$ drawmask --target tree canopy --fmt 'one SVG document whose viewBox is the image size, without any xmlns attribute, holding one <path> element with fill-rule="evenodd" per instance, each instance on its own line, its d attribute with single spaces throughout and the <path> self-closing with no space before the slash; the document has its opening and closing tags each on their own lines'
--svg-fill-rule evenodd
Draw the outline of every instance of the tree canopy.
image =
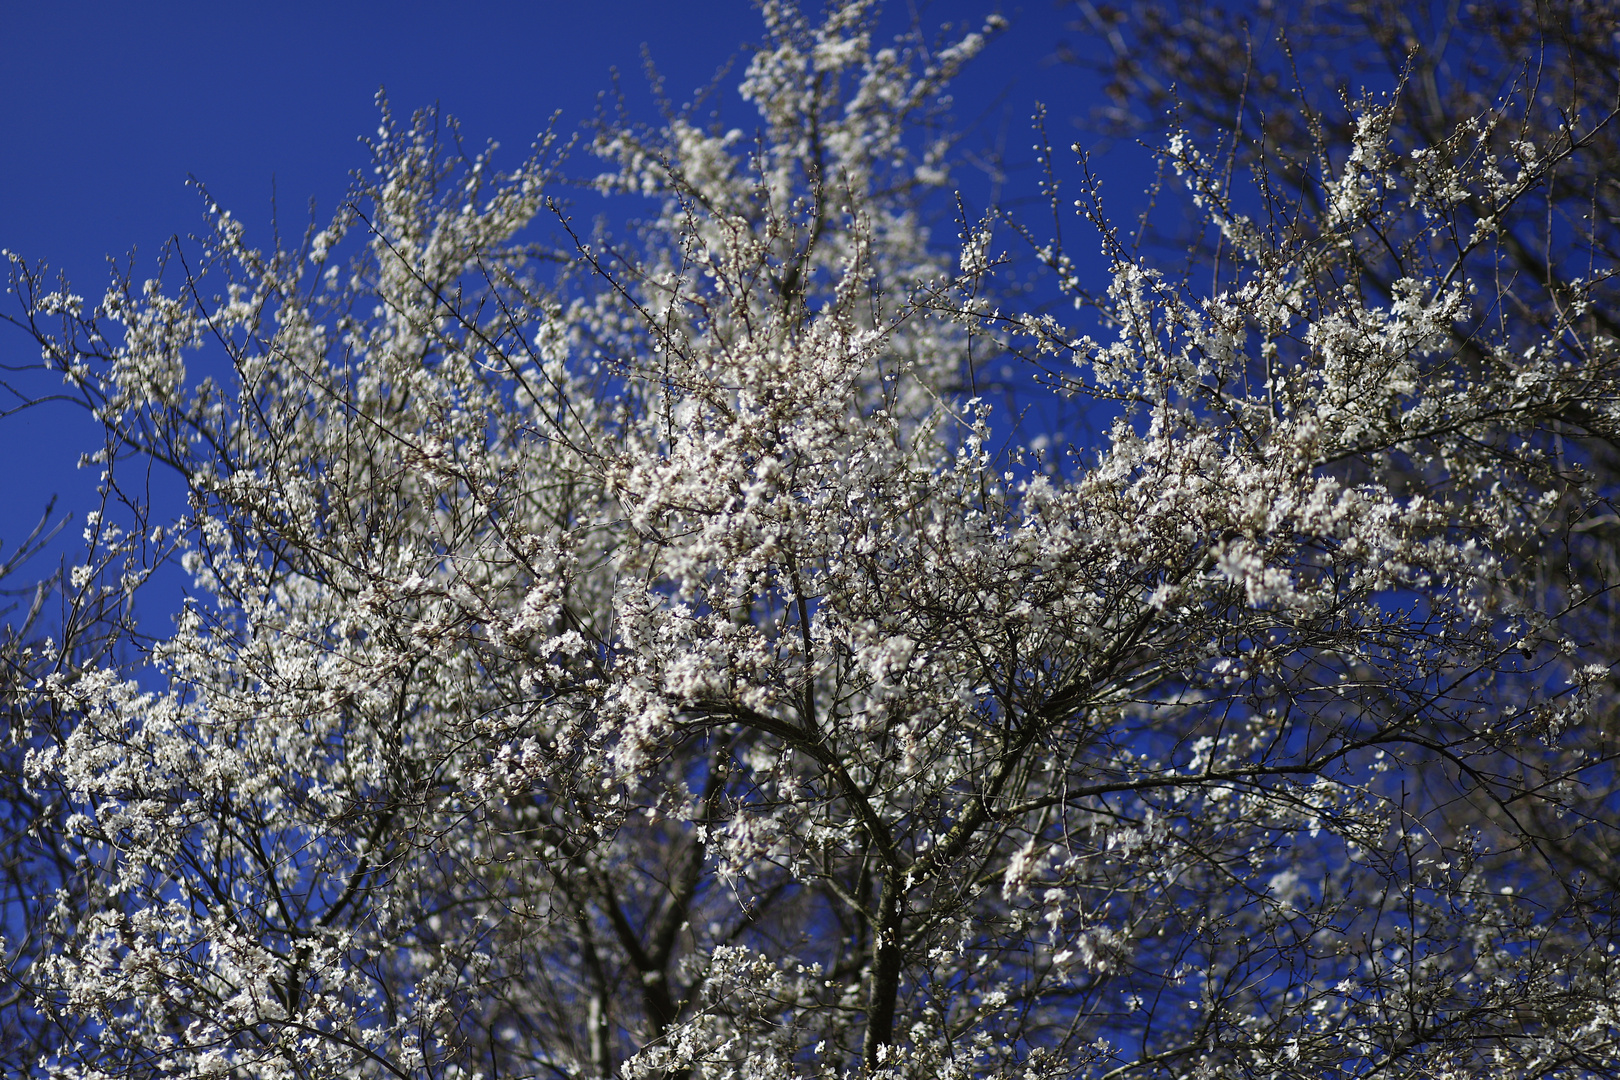
<svg viewBox="0 0 1620 1080">
<path fill-rule="evenodd" d="M 1620 346 L 1614 327 L 1614 118 L 1615 38 L 1602 8 L 1526 32 L 1568 61 L 1452 72 L 1405 38 L 1391 84 L 1324 104 L 1208 29 L 1201 4 L 1087 10 L 1130 102 L 1199 64 L 1163 146 L 1166 190 L 1194 215 L 1172 259 L 1111 225 L 1094 188 L 1035 181 L 1052 223 L 996 209 L 940 227 L 958 159 L 945 89 L 1003 22 L 943 42 L 878 39 L 871 0 L 834 4 L 822 18 L 762 0 L 763 40 L 736 88 L 756 125 L 725 129 L 691 107 L 649 127 L 606 113 L 579 151 L 548 135 L 507 172 L 436 113 L 383 114 L 368 170 L 334 219 L 261 247 L 224 208 L 149 281 L 120 276 L 94 299 L 10 254 L 11 319 L 102 426 L 103 504 L 85 520 L 86 556 L 5 640 L 12 745 L 0 765 L 6 828 L 4 1067 L 65 1077 L 1091 1077 L 1616 1076 L 1620 1059 L 1614 598 Z M 1019 362 L 1018 396 L 1058 398 L 1100 425 L 1095 441 L 1030 430 L 982 393 L 985 363 Z M 653 207 L 635 230 L 584 226 L 562 196 L 588 153 L 595 192 Z M 172 628 L 135 617 L 140 591 L 172 564 L 190 584 Z M 1112 274 L 1093 290 L 1057 233 L 1075 214 L 1093 225 Z M 185 512 L 165 517 L 143 493 L 153 469 L 184 482 Z"/>
</svg>

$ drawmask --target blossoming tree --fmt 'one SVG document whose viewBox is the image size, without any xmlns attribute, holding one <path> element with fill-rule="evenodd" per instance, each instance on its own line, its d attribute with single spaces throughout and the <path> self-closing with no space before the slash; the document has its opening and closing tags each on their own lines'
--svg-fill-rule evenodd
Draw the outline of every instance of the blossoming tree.
<svg viewBox="0 0 1620 1080">
<path fill-rule="evenodd" d="M 1190 139 L 1167 154 L 1235 256 L 1220 289 L 1206 296 L 1130 257 L 1105 228 L 1111 334 L 1088 336 L 1015 302 L 991 216 L 946 253 L 921 223 L 923 193 L 947 183 L 951 142 L 933 131 L 945 83 L 985 42 L 977 32 L 941 49 L 875 43 L 869 2 L 856 0 L 814 24 L 788 5 L 764 2 L 765 38 L 739 89 L 760 110 L 755 132 L 709 130 L 682 114 L 653 130 L 607 122 L 594 140 L 604 193 L 652 197 L 657 211 L 632 240 L 581 232 L 549 192 L 560 165 L 549 140 L 511 173 L 463 152 L 437 117 L 383 118 L 373 173 L 331 225 L 261 251 L 227 212 L 169 280 L 119 281 L 92 304 L 12 258 L 21 321 L 104 427 L 107 500 L 72 586 L 106 606 L 178 558 L 193 585 L 175 625 L 127 665 L 99 659 L 41 674 L 28 703 L 62 718 L 27 758 L 30 782 L 65 792 L 76 877 L 40 929 L 36 1014 L 78 1025 L 36 1067 L 60 1076 L 503 1077 L 1609 1075 L 1620 1048 L 1613 898 L 1585 880 L 1525 872 L 1514 823 L 1531 811 L 1577 837 L 1612 827 L 1609 677 L 1569 618 L 1607 578 L 1547 604 L 1511 585 L 1528 548 L 1571 544 L 1607 505 L 1580 452 L 1546 452 L 1573 403 L 1613 425 L 1619 348 L 1590 306 L 1605 266 L 1571 285 L 1550 325 L 1472 319 L 1476 297 L 1501 285 L 1475 269 L 1495 234 L 1461 227 L 1468 199 L 1515 207 L 1586 145 L 1579 116 L 1494 169 L 1470 157 L 1477 128 L 1460 125 L 1449 158 L 1391 153 L 1391 102 L 1366 102 L 1348 160 L 1318 162 L 1321 209 L 1300 200 L 1245 218 Z M 1007 440 L 1011 422 L 971 395 L 974 358 L 1014 351 L 1111 423 L 1102 441 L 1063 453 Z M 188 511 L 163 521 L 120 478 L 157 462 L 184 479 Z M 1375 296 L 1356 269 L 1370 246 L 1389 247 L 1402 272 Z M 1039 255 L 1072 288 L 1074 262 L 1050 244 Z"/>
</svg>

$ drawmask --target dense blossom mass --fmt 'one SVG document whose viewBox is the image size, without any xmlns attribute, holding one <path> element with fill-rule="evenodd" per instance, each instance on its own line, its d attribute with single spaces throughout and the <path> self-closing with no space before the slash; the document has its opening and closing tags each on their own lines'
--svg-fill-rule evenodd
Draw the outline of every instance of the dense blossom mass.
<svg viewBox="0 0 1620 1080">
<path fill-rule="evenodd" d="M 1163 158 L 1198 213 L 1201 270 L 1181 275 L 1121 242 L 1089 194 L 1041 186 L 1057 213 L 1097 223 L 1113 280 L 1094 297 L 1056 239 L 998 212 L 962 219 L 959 245 L 924 226 L 952 183 L 944 88 L 1002 24 L 943 42 L 877 40 L 870 0 L 837 5 L 818 23 L 778 0 L 763 0 L 764 35 L 738 90 L 759 111 L 752 130 L 708 127 L 690 110 L 651 128 L 604 118 L 590 142 L 602 195 L 653 208 L 629 236 L 580 227 L 559 197 L 568 162 L 550 138 L 508 173 L 433 114 L 382 118 L 370 170 L 331 224 L 262 250 L 227 211 L 158 278 L 82 297 L 11 255 L 12 314 L 103 426 L 103 504 L 85 527 L 89 553 L 61 585 L 61 626 L 7 640 L 12 745 L 1 797 L 19 838 L 5 920 L 7 1067 L 51 1077 L 497 1078 L 1610 1076 L 1620 1055 L 1614 681 L 1615 492 L 1620 351 L 1601 224 L 1543 211 L 1614 196 L 1590 161 L 1616 104 L 1527 81 L 1409 146 L 1407 86 L 1348 102 L 1349 126 L 1243 178 L 1217 136 L 1173 132 Z M 975 393 L 982 363 L 1023 362 L 1020 396 L 1050 396 L 1101 427 L 1096 440 L 1052 438 Z M 177 561 L 190 586 L 172 630 L 132 616 L 142 586 Z M 142 493 L 154 468 L 184 480 L 185 512 L 164 519 Z M 1523 283 L 1513 261 L 1537 224 L 1562 254 Z"/>
</svg>

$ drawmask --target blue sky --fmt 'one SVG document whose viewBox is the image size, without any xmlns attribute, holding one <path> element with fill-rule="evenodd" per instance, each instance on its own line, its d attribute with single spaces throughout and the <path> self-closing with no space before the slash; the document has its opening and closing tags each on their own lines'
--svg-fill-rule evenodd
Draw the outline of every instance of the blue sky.
<svg viewBox="0 0 1620 1080">
<path fill-rule="evenodd" d="M 514 162 L 556 111 L 564 133 L 588 119 L 616 66 L 633 107 L 649 120 L 657 116 L 640 67 L 645 43 L 675 100 L 684 101 L 730 60 L 745 63 L 744 43 L 758 38 L 760 22 L 750 0 L 534 0 L 427 4 L 413 0 L 243 3 L 0 0 L 0 68 L 8 97 L 0 116 L 0 246 L 66 271 L 80 294 L 99 296 L 107 279 L 106 257 L 135 251 L 135 277 L 148 276 L 166 239 L 200 229 L 202 200 L 185 182 L 193 175 L 250 230 L 267 235 L 273 192 L 285 229 L 300 231 L 312 197 L 322 218 L 331 212 L 366 153 L 357 140 L 376 129 L 375 92 L 382 86 L 399 114 L 436 103 L 457 118 L 472 145 L 497 139 Z M 1012 25 L 958 83 L 956 116 L 974 129 L 965 145 L 986 150 L 1004 140 L 1010 159 L 1028 161 L 1029 116 L 1037 98 L 1051 106 L 1054 138 L 1065 144 L 1076 136 L 1067 119 L 1089 107 L 1095 86 L 1077 71 L 1047 62 L 1073 15 L 1060 0 L 889 0 L 883 19 L 897 32 L 916 19 L 927 29 L 948 21 L 976 25 L 998 10 Z M 94 475 L 74 468 L 80 453 L 97 445 L 95 426 L 74 408 L 56 404 L 0 419 L 0 539 L 14 543 L 54 493 L 81 515 L 94 489 Z M 1146 182 L 1145 155 L 1129 147 L 1110 156 L 1122 209 Z M 22 332 L 0 325 L 0 363 L 32 364 L 38 352 Z"/>
</svg>

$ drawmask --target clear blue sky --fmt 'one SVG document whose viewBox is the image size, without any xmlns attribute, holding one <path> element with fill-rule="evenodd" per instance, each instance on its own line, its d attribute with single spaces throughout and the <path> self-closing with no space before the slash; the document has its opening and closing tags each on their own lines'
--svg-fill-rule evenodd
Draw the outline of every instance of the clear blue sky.
<svg viewBox="0 0 1620 1080">
<path fill-rule="evenodd" d="M 616 66 L 635 107 L 656 118 L 640 67 L 644 43 L 665 78 L 669 96 L 683 102 L 759 34 L 759 19 L 749 0 L 490 0 L 427 4 L 413 0 L 241 3 L 0 0 L 0 66 L 7 99 L 0 113 L 0 246 L 68 272 L 78 292 L 97 297 L 107 282 L 106 257 L 136 249 L 136 278 L 144 277 L 167 238 L 200 228 L 200 199 L 184 182 L 194 175 L 251 230 L 267 230 L 273 189 L 284 224 L 298 231 L 313 197 L 322 216 L 331 212 L 366 155 L 356 139 L 375 130 L 374 93 L 383 86 L 398 113 L 436 103 L 462 121 L 463 133 L 474 145 L 496 138 L 514 162 L 557 110 L 566 133 L 588 118 Z M 1037 97 L 1052 107 L 1054 137 L 1065 143 L 1075 136 L 1066 119 L 1087 109 L 1093 86 L 1077 71 L 1046 62 L 1073 16 L 1059 0 L 889 0 L 883 18 L 897 32 L 915 18 L 929 29 L 950 21 L 978 24 L 998 10 L 1013 23 L 958 84 L 956 112 L 963 123 L 977 125 L 969 144 L 987 148 L 1005 133 L 1009 158 L 1028 160 L 1028 118 Z M 73 467 L 80 453 L 97 445 L 95 426 L 69 406 L 51 406 L 0 419 L 0 539 L 14 543 L 53 492 L 81 515 L 94 488 L 94 475 Z M 1116 159 L 1122 208 L 1147 179 L 1138 153 Z M 0 325 L 0 360 L 28 364 L 38 353 L 23 333 Z"/>
</svg>

